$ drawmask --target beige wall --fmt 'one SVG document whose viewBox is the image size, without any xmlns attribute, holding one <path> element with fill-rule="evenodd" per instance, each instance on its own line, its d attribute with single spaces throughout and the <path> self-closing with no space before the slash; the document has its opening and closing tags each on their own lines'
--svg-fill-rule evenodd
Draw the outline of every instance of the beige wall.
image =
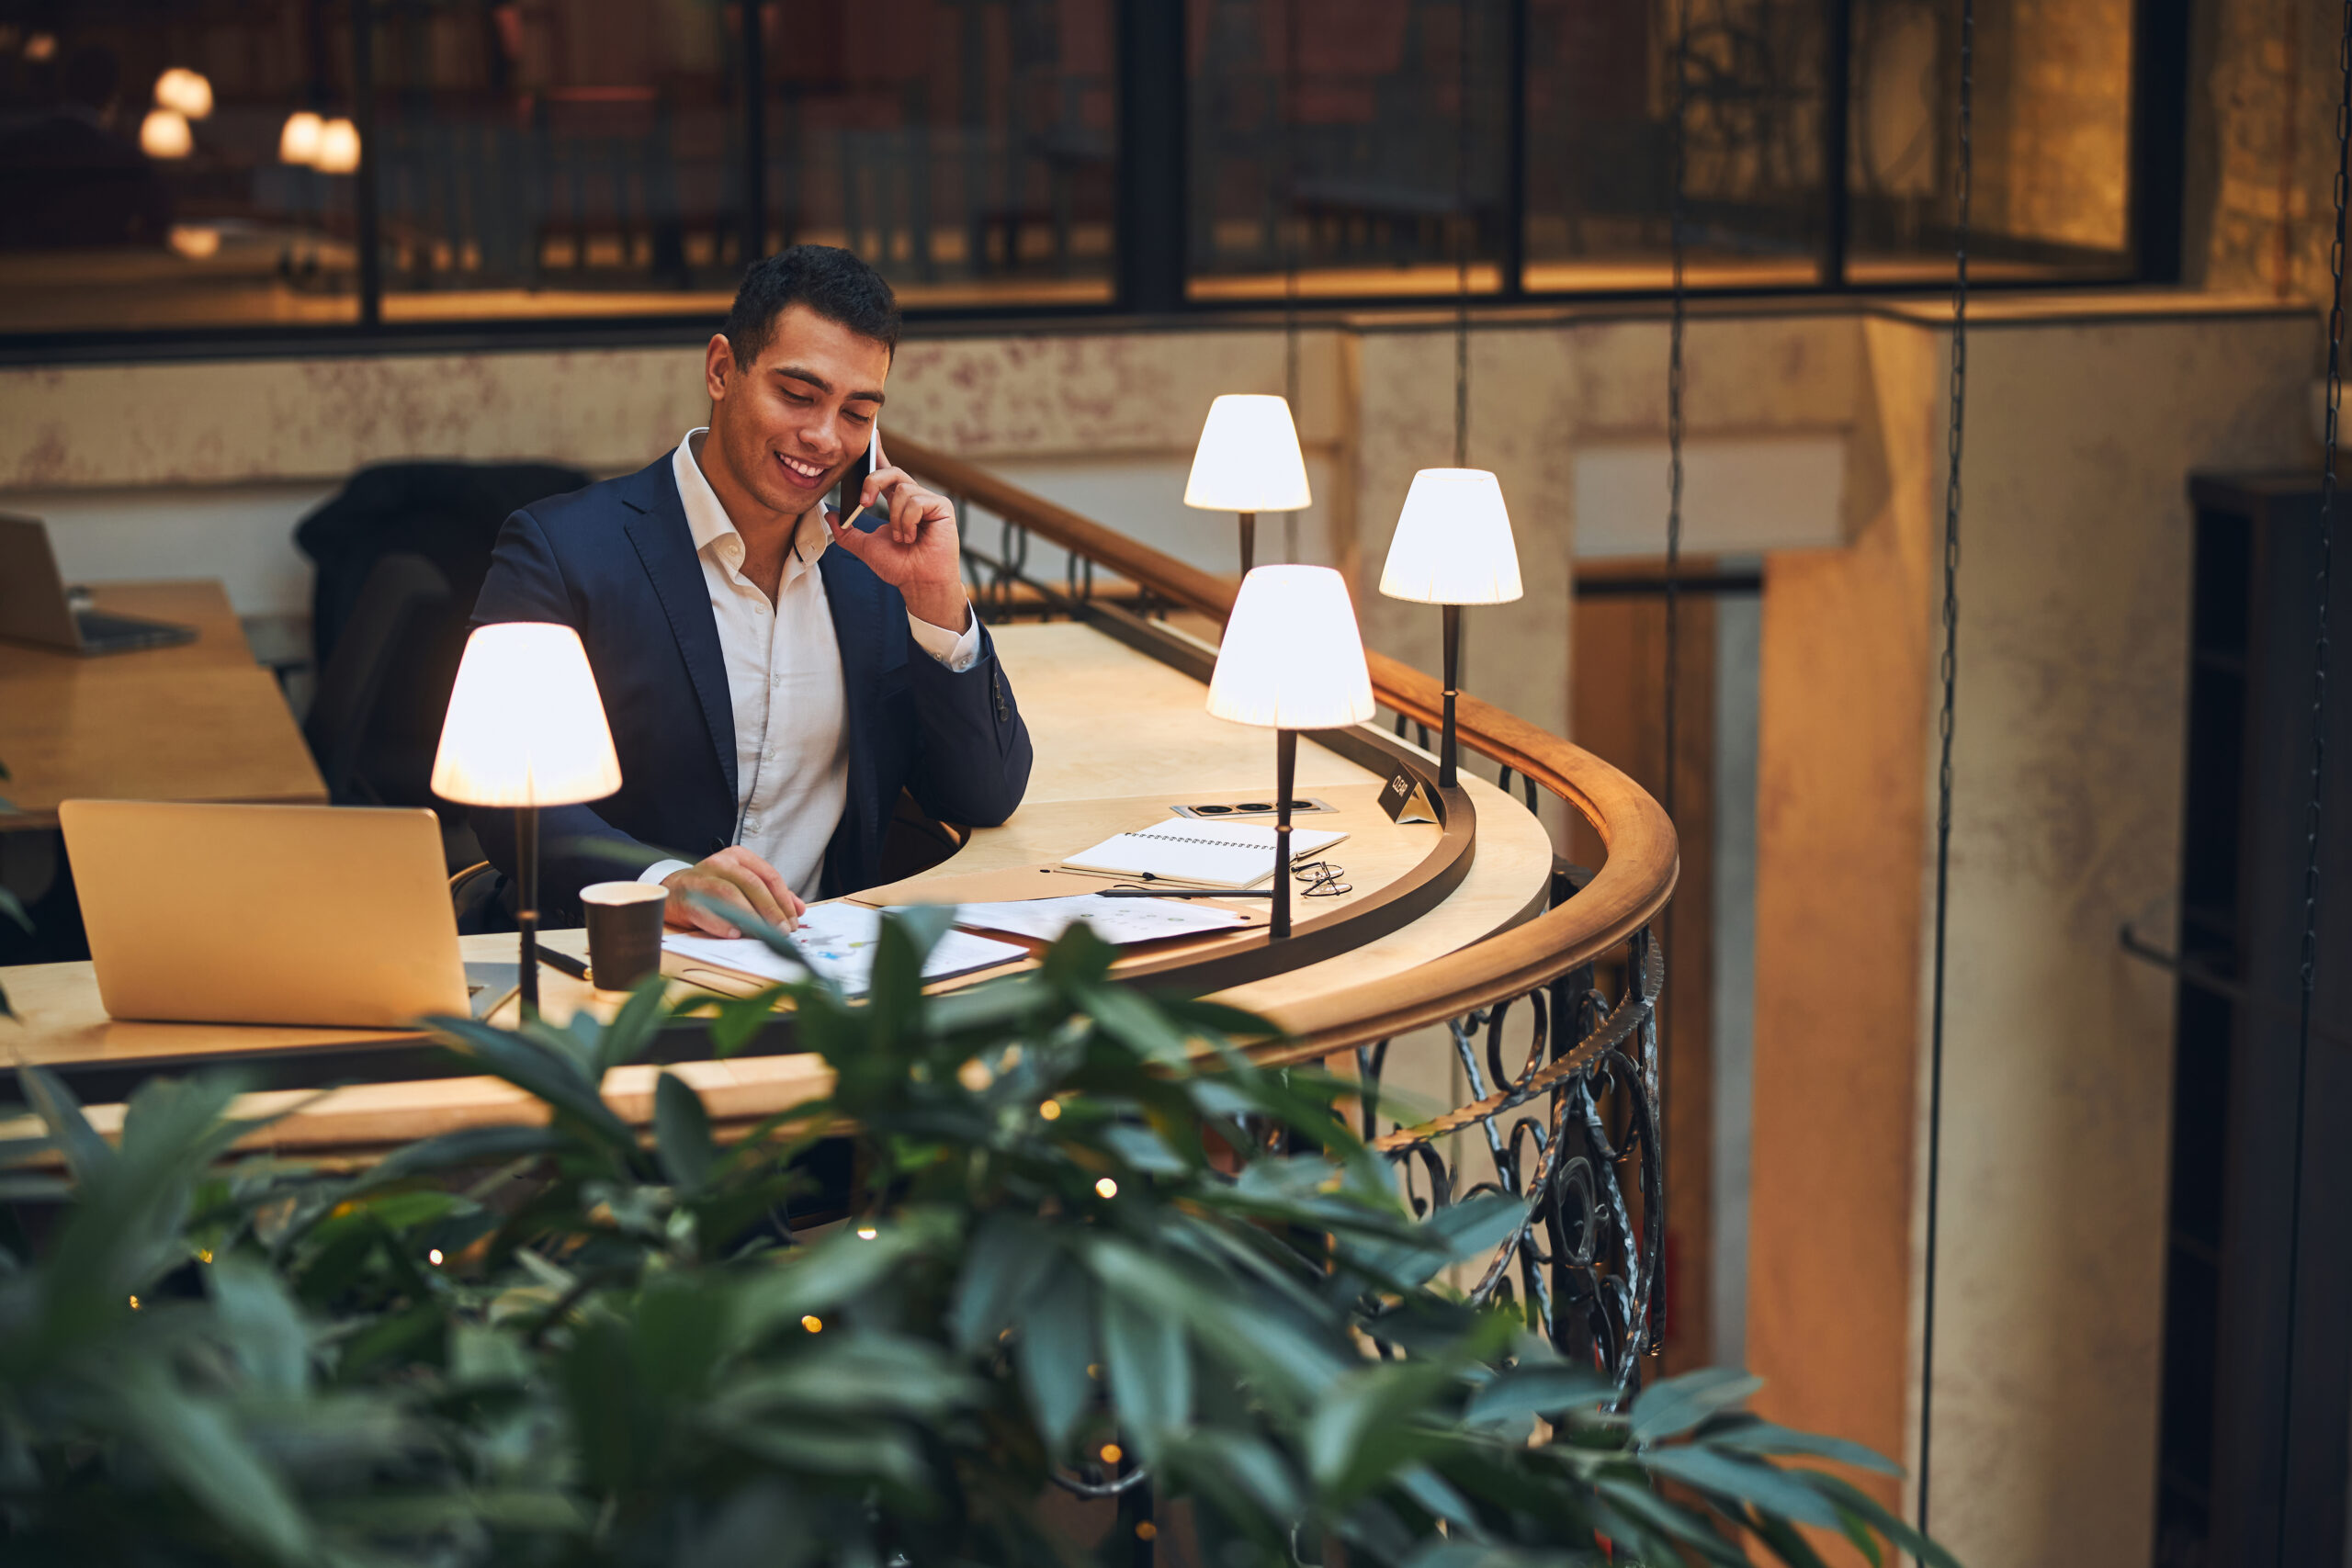
<svg viewBox="0 0 2352 1568">
<path fill-rule="evenodd" d="M 2078 296 L 2052 312 L 2020 300 L 1980 319 L 1971 399 L 1937 1439 L 1938 1525 L 1967 1562 L 2025 1568 L 2144 1563 L 2150 1518 L 2169 1061 L 2166 988 L 2117 952 L 2115 928 L 2171 889 L 2177 845 L 2188 469 L 2293 461 L 2308 446 L 2300 404 L 2316 336 L 2311 318 L 2146 296 L 2112 320 Z M 1697 439 L 1814 433 L 1846 442 L 1846 547 L 1771 557 L 1764 642 L 1750 1351 L 1777 1412 L 1903 1451 L 1913 1422 L 1925 905 L 1944 355 L 1936 309 L 1702 316 L 1690 329 L 1690 426 Z M 605 472 L 643 463 L 701 415 L 693 348 L 0 371 L 0 505 L 35 491 L 60 505 L 167 508 L 174 495 L 298 494 L 364 462 L 405 456 L 557 457 Z M 894 379 L 890 423 L 1074 495 L 1103 521 L 1149 536 L 1192 525 L 1169 502 L 1210 395 L 1283 385 L 1279 332 L 983 337 L 909 344 Z M 1500 472 L 1520 536 L 1528 598 L 1471 617 L 1470 687 L 1564 729 L 1577 452 L 1663 434 L 1666 329 L 1661 320 L 1554 317 L 1481 330 L 1475 337 L 1472 461 Z M 1437 616 L 1370 592 L 1410 470 L 1451 459 L 1451 342 L 1441 321 L 1408 319 L 1307 334 L 1302 419 L 1323 490 L 1307 549 L 1353 569 L 1370 640 L 1433 665 Z M 207 572 L 206 532 L 182 523 L 133 552 L 158 574 Z M 1177 544 L 1204 558 L 1222 547 L 1216 521 Z"/>
<path fill-rule="evenodd" d="M 1937 1402 L 1935 1518 L 1972 1564 L 2144 1564 L 2150 1562 L 2171 1095 L 2171 986 L 2166 976 L 2120 953 L 2120 922 L 2165 907 L 2177 887 L 2191 529 L 2181 478 L 2191 469 L 2317 465 L 2301 401 L 2317 323 L 2299 316 L 1986 329 L 1971 338 L 1955 795 Z"/>
</svg>

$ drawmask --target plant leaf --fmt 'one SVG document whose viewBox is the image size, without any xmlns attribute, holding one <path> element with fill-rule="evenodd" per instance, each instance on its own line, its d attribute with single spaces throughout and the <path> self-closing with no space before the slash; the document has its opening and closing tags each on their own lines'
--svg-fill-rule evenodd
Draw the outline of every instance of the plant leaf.
<svg viewBox="0 0 2352 1568">
<path fill-rule="evenodd" d="M 46 1067 L 29 1064 L 19 1067 L 17 1075 L 28 1102 L 50 1130 L 51 1136 L 77 1180 L 88 1181 L 112 1163 L 114 1149 L 89 1125 L 79 1102 L 61 1078 Z"/>
<path fill-rule="evenodd" d="M 1065 1454 L 1078 1421 L 1094 1397 L 1096 1385 L 1086 1370 L 1096 1362 L 1092 1284 L 1086 1273 L 1067 1258 L 1057 1258 L 1023 1312 L 1012 1350 L 1022 1386 L 1050 1457 Z"/>
<path fill-rule="evenodd" d="M 718 1157 L 707 1110 L 697 1092 L 673 1073 L 663 1071 L 657 1080 L 654 1109 L 654 1123 L 659 1158 L 671 1181 L 684 1193 L 699 1192 Z"/>
<path fill-rule="evenodd" d="M 1832 1530 L 1843 1530 L 1843 1522 L 1826 1497 L 1793 1474 L 1759 1461 L 1744 1461 L 1703 1447 L 1674 1446 L 1645 1450 L 1640 1461 L 1653 1472 L 1708 1492 L 1748 1503 L 1782 1517 Z"/>
<path fill-rule="evenodd" d="M 1631 1408 L 1632 1436 L 1637 1444 L 1650 1443 L 1687 1432 L 1721 1410 L 1738 1404 L 1762 1387 L 1762 1380 L 1736 1370 L 1709 1368 L 1690 1372 L 1655 1383 L 1638 1393 Z"/>
<path fill-rule="evenodd" d="M 1190 1420 L 1193 1396 L 1191 1352 L 1182 1325 L 1175 1317 L 1122 1293 L 1106 1293 L 1102 1299 L 1101 1327 L 1104 1368 L 1122 1429 L 1129 1433 L 1147 1454 L 1154 1452 L 1162 1435 L 1182 1427 Z"/>
<path fill-rule="evenodd" d="M 1717 1430 L 1703 1431 L 1697 1439 L 1706 1445 L 1756 1455 L 1803 1455 L 1845 1463 L 1868 1472 L 1899 1477 L 1904 1469 L 1863 1444 L 1834 1437 L 1792 1429 L 1756 1418 Z"/>
<path fill-rule="evenodd" d="M 1058 1259 L 1058 1250 L 1049 1229 L 1028 1216 L 1001 1209 L 984 1219 L 974 1234 L 947 1324 L 958 1350 L 974 1355 L 993 1344 L 1000 1331 L 1020 1316 L 1021 1304 Z"/>
<path fill-rule="evenodd" d="M 1911 1554 L 1917 1562 L 1933 1568 L 1961 1568 L 1957 1561 L 1943 1547 L 1922 1534 L 1868 1494 L 1838 1475 L 1822 1472 L 1800 1471 L 1792 1472 L 1803 1477 L 1815 1489 L 1836 1501 L 1842 1508 L 1856 1515 L 1900 1550 Z"/>
<path fill-rule="evenodd" d="M 1516 1426 L 1523 1435 L 1532 1417 L 1606 1401 L 1615 1396 L 1614 1385 L 1596 1372 L 1576 1365 L 1562 1363 L 1517 1370 L 1501 1375 L 1485 1386 L 1471 1400 L 1463 1417 L 1472 1427 Z"/>
</svg>

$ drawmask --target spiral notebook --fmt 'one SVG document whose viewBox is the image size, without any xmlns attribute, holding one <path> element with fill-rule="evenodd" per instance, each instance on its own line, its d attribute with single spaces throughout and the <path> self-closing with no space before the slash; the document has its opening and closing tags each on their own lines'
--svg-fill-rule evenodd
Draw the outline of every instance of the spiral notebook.
<svg viewBox="0 0 2352 1568">
<path fill-rule="evenodd" d="M 1160 822 L 1139 831 L 1122 833 L 1061 862 L 1065 867 L 1126 877 L 1170 880 L 1211 886 L 1242 888 L 1269 881 L 1273 876 L 1276 831 L 1272 825 L 1250 822 L 1207 822 L 1187 819 Z M 1294 829 L 1291 838 L 1292 859 L 1313 854 L 1347 837 L 1343 831 Z"/>
</svg>

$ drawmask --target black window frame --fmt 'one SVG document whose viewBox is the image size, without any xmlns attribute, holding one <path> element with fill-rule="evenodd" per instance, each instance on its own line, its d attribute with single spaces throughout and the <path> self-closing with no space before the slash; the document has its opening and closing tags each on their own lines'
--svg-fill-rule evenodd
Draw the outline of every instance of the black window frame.
<svg viewBox="0 0 2352 1568">
<path fill-rule="evenodd" d="M 1003 328 L 1213 325 L 1266 316 L 1268 310 L 1188 298 L 1185 0 L 1114 0 L 1118 135 L 1114 298 L 1102 303 L 1017 303 L 907 310 L 910 329 L 920 335 L 966 335 Z M 352 0 L 355 112 L 364 148 L 355 184 L 359 264 L 357 320 L 351 323 L 0 333 L 0 364 L 334 355 L 668 343 L 718 321 L 688 312 L 404 322 L 383 321 L 384 281 L 373 156 L 375 0 Z M 2180 282 L 2191 16 L 2189 0 L 2135 0 L 2126 226 L 2131 268 L 2121 276 L 1971 282 L 1986 292 L 2106 288 Z M 1821 279 L 1810 284 L 1729 284 L 1689 291 L 1712 299 L 1864 297 L 1922 293 L 1932 282 L 1852 280 L 1847 269 L 1851 0 L 1826 0 L 1823 167 L 1842 175 L 1826 181 Z M 1499 290 L 1471 297 L 1470 309 L 1588 303 L 1641 306 L 1668 297 L 1665 288 L 1532 291 L 1525 287 L 1528 0 L 1508 0 L 1510 110 Z M 747 135 L 742 221 L 747 251 L 756 254 L 767 231 L 762 7 L 755 0 L 734 0 L 745 89 L 740 107 Z M 1382 308 L 1427 309 L 1453 299 L 1373 293 L 1317 298 L 1297 309 L 1317 318 Z"/>
</svg>

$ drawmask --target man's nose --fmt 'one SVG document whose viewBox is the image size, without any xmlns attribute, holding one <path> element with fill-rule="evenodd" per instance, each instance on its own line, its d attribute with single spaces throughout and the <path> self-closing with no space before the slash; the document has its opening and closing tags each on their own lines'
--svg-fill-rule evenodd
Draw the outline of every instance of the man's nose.
<svg viewBox="0 0 2352 1568">
<path fill-rule="evenodd" d="M 805 421 L 796 434 L 806 456 L 829 465 L 839 460 L 844 447 L 830 421 L 821 419 Z"/>
</svg>

